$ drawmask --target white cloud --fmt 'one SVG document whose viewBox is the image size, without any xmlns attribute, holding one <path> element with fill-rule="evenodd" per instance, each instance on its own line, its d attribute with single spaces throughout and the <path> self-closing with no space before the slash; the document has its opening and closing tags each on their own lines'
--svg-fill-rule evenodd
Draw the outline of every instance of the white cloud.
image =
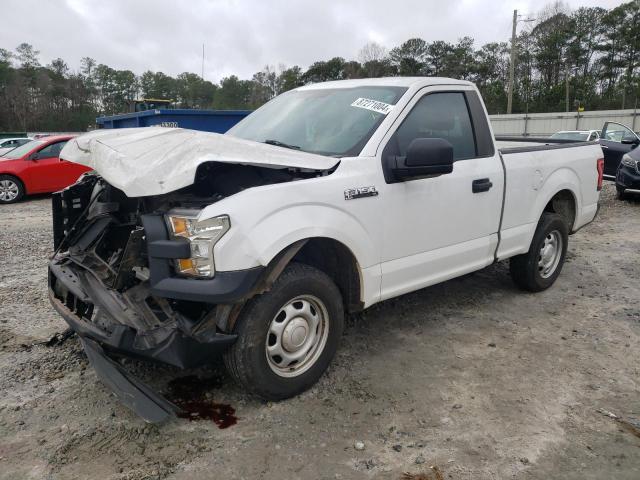
<svg viewBox="0 0 640 480">
<path fill-rule="evenodd" d="M 174 75 L 186 71 L 200 73 L 203 42 L 206 50 L 205 77 L 214 81 L 232 74 L 247 78 L 267 64 L 299 65 L 304 68 L 314 61 L 338 56 L 355 59 L 360 48 L 369 41 L 377 41 L 389 49 L 412 37 L 421 37 L 428 41 L 439 40 L 454 41 L 461 36 L 472 36 L 478 46 L 490 41 L 507 41 L 510 35 L 513 8 L 525 13 L 535 13 L 544 5 L 534 0 L 507 1 L 503 0 L 335 0 L 195 0 L 176 2 L 165 0 L 70 0 L 64 1 L 2 0 L 3 24 L 0 30 L 0 47 L 12 50 L 20 43 L 28 42 L 41 52 L 41 62 L 46 63 L 59 56 L 77 69 L 82 57 L 89 56 L 114 68 L 133 70 L 137 75 L 148 69 Z M 617 0 L 572 0 L 567 2 L 573 9 L 582 6 L 599 6 L 610 8 L 624 2 Z"/>
</svg>

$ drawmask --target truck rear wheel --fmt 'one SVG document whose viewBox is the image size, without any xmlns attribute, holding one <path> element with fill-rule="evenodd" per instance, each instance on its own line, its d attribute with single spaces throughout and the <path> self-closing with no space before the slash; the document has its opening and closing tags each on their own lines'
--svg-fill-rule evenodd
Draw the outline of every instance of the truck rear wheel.
<svg viewBox="0 0 640 480">
<path fill-rule="evenodd" d="M 545 290 L 552 285 L 560 274 L 565 259 L 568 242 L 568 227 L 562 216 L 556 213 L 544 212 L 535 231 L 529 251 L 524 254 L 516 256 L 510 259 L 510 272 L 513 280 L 519 288 L 534 292 Z"/>
<path fill-rule="evenodd" d="M 225 354 L 224 360 L 228 370 L 237 382 L 250 392 L 268 400 L 281 400 L 303 392 L 317 382 L 330 363 L 338 347 L 343 330 L 344 314 L 341 294 L 334 282 L 324 272 L 304 264 L 292 263 L 283 272 L 268 292 L 253 298 L 246 304 L 235 325 L 234 331 L 239 338 Z"/>
</svg>

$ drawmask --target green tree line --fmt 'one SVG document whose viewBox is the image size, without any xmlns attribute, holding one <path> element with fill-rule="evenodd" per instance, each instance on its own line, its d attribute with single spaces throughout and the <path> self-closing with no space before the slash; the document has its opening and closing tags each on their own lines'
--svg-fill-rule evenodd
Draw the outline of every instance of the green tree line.
<svg viewBox="0 0 640 480">
<path fill-rule="evenodd" d="M 305 84 L 331 80 L 389 76 L 442 76 L 474 81 L 481 90 L 490 113 L 506 113 L 510 52 L 510 43 L 494 42 L 475 48 L 473 38 L 464 37 L 453 43 L 438 40 L 430 42 L 420 38 L 413 38 L 389 50 L 376 43 L 368 43 L 360 51 L 357 59 L 348 60 L 338 57 L 312 63 L 306 70 L 299 67 L 266 66 L 250 79 L 241 79 L 234 75 L 224 78 L 218 84 L 208 81 L 193 73 L 185 72 L 174 77 L 160 72 L 147 71 L 139 75 L 129 70 L 117 70 L 88 57 L 82 58 L 79 71 L 72 71 L 61 57 L 46 65 L 41 65 L 38 50 L 24 42 L 12 51 L 0 47 L 0 130 L 53 131 L 82 131 L 93 125 L 96 116 L 127 112 L 129 101 L 138 98 L 159 98 L 172 99 L 176 107 L 202 109 L 255 109 L 278 94 Z M 640 96 L 640 0 L 634 0 L 609 10 L 598 7 L 570 10 L 561 2 L 549 5 L 535 15 L 534 21 L 528 22 L 517 37 L 513 105 L 513 113 L 574 110 L 581 106 L 588 110 L 634 108 Z"/>
</svg>

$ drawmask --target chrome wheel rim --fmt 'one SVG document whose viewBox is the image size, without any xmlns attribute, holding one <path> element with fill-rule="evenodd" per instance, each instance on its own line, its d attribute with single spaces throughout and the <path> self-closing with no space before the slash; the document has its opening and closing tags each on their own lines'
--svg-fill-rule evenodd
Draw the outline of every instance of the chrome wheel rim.
<svg viewBox="0 0 640 480">
<path fill-rule="evenodd" d="M 538 270 L 542 278 L 549 278 L 556 271 L 561 259 L 563 247 L 563 240 L 561 234 L 557 230 L 551 231 L 553 232 L 548 233 L 539 252 L 538 261 Z"/>
<path fill-rule="evenodd" d="M 0 201 L 8 202 L 16 199 L 19 193 L 19 187 L 14 181 L 5 179 L 0 181 Z"/>
<path fill-rule="evenodd" d="M 302 374 L 314 365 L 322 353 L 327 342 L 329 327 L 329 318 L 327 308 L 321 300 L 311 295 L 301 295 L 291 300 L 281 307 L 270 323 L 265 344 L 265 350 L 268 363 L 272 371 L 282 377 L 294 377 Z"/>
</svg>

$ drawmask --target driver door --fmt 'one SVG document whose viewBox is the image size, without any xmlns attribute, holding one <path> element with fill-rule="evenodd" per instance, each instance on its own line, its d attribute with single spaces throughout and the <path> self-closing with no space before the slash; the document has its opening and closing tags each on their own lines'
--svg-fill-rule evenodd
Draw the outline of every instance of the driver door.
<svg viewBox="0 0 640 480">
<path fill-rule="evenodd" d="M 380 195 L 385 198 L 381 215 L 384 225 L 381 258 L 382 281 L 381 299 L 389 298 L 449 279 L 484 267 L 493 262 L 497 242 L 504 184 L 504 175 L 499 153 L 495 151 L 485 111 L 475 90 L 462 88 L 455 91 L 442 87 L 432 87 L 414 97 L 385 138 L 378 152 L 379 162 L 388 162 L 389 156 L 406 157 L 408 145 L 417 138 L 438 138 L 446 140 L 453 146 L 453 172 L 422 178 L 412 178 L 395 183 L 384 182 L 380 186 Z"/>
<path fill-rule="evenodd" d="M 601 133 L 600 144 L 604 154 L 604 176 L 609 179 L 614 180 L 623 155 L 629 152 L 638 146 L 640 140 L 636 134 L 629 128 L 624 125 L 614 122 L 606 122 Z"/>
</svg>

